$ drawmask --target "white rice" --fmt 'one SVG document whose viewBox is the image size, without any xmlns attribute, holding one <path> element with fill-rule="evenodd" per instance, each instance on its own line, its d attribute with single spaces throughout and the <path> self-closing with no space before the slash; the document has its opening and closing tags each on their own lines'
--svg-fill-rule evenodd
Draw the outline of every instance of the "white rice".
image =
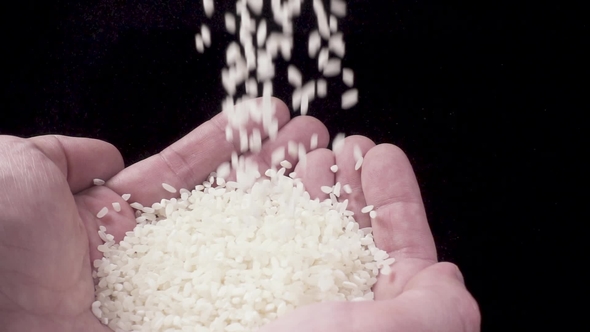
<svg viewBox="0 0 590 332">
<path fill-rule="evenodd" d="M 348 109 L 352 107 L 357 104 L 358 100 L 358 91 L 355 87 L 355 89 L 350 89 L 345 92 L 342 96 L 342 100 L 341 107 L 344 109 Z"/>
<path fill-rule="evenodd" d="M 345 54 L 345 44 L 343 40 L 343 34 L 340 32 L 330 37 L 328 45 L 328 49 L 336 55 L 341 58 L 343 58 Z"/>
<path fill-rule="evenodd" d="M 300 107 L 301 115 L 306 115 L 308 111 L 309 103 L 309 98 L 307 94 L 303 94 L 303 92 L 301 98 L 301 103 Z"/>
<path fill-rule="evenodd" d="M 145 206 L 136 202 L 129 205 L 135 209 L 137 226 L 118 244 L 104 226 L 99 226 L 99 237 L 105 242 L 97 248 L 105 257 L 94 262 L 96 301 L 90 306 L 93 314 L 115 331 L 252 331 L 304 305 L 327 301 L 365 301 L 374 299 L 372 289 L 379 273 L 389 274 L 394 260 L 375 246 L 371 228 L 360 229 L 348 207 L 348 200 L 338 201 L 342 193 L 352 194 L 350 185 L 337 182 L 332 186 L 321 186 L 320 190 L 329 196 L 325 201 L 312 200 L 295 172 L 288 172 L 294 165 L 284 157 L 289 156 L 305 169 L 307 161 L 306 144 L 292 140 L 272 151 L 270 168 L 260 175 L 260 166 L 246 152 L 261 152 L 263 132 L 273 142 L 278 136 L 278 123 L 271 98 L 275 73 L 275 60 L 280 56 L 289 62 L 294 45 L 293 19 L 301 13 L 302 0 L 272 0 L 270 4 L 277 31 L 262 17 L 264 2 L 260 0 L 237 0 L 235 17 L 231 12 L 224 15 L 225 27 L 229 33 L 237 33 L 238 42 L 230 43 L 225 54 L 227 67 L 222 69 L 222 84 L 228 96 L 222 103 L 222 112 L 227 116 L 226 139 L 232 142 L 236 137 L 241 155 L 233 150 L 230 161 L 223 163 L 207 179 L 192 190 L 179 189 L 179 196 Z M 343 34 L 338 31 L 338 19 L 346 16 L 346 2 L 339 0 L 331 0 L 329 8 L 320 0 L 312 0 L 318 26 L 309 34 L 308 55 L 317 60 L 319 70 L 326 78 L 342 74 L 342 80 L 350 88 L 354 83 L 353 70 L 341 68 L 345 50 Z M 315 97 L 327 97 L 327 79 L 321 78 L 303 83 L 303 74 L 293 65 L 288 64 L 287 79 L 294 88 L 291 105 L 304 116 Z M 204 23 L 195 38 L 197 51 L 201 53 L 211 45 L 211 32 Z M 342 108 L 351 108 L 359 97 L 355 88 L 342 94 Z M 340 132 L 331 144 L 336 155 L 342 150 L 345 135 Z M 243 102 L 243 89 L 249 97 L 259 96 L 258 84 L 262 84 L 262 103 Z M 204 0 L 203 5 L 208 18 L 214 14 L 213 0 Z M 314 132 L 309 142 L 310 151 L 318 147 L 318 135 Z M 355 169 L 362 167 L 362 157 L 355 146 Z M 245 130 L 250 120 L 260 124 L 262 129 Z M 377 212 L 367 206 L 361 210 L 374 219 Z M 162 187 L 170 193 L 177 193 L 177 189 L 163 182 Z M 112 208 L 118 212 L 122 209 L 116 201 Z M 331 165 L 330 170 L 336 174 L 339 166 Z M 235 181 L 226 179 L 235 170 Z M 131 195 L 125 194 L 121 197 L 127 201 Z"/>
<path fill-rule="evenodd" d="M 331 13 L 338 17 L 342 17 L 346 16 L 346 2 L 343 0 L 331 0 L 330 3 L 330 9 Z"/>
<path fill-rule="evenodd" d="M 321 71 L 323 71 L 329 59 L 329 49 L 327 48 L 322 48 L 318 56 L 318 69 Z"/>
<path fill-rule="evenodd" d="M 131 207 L 137 210 L 142 210 L 144 206 L 140 203 L 136 202 L 130 204 Z"/>
<path fill-rule="evenodd" d="M 104 217 L 108 213 L 108 209 L 107 207 L 103 207 L 97 214 L 96 217 L 99 218 L 99 219 Z"/>
<path fill-rule="evenodd" d="M 131 195 L 129 194 L 125 194 L 121 195 L 122 199 L 126 201 L 128 201 L 130 199 Z"/>
<path fill-rule="evenodd" d="M 199 53 L 204 53 L 204 47 L 205 49 L 203 38 L 200 34 L 196 34 L 195 38 L 196 48 Z"/>
<path fill-rule="evenodd" d="M 342 77 L 343 81 L 348 87 L 352 87 L 354 84 L 354 73 L 352 69 L 348 68 L 343 68 L 342 73 Z"/>
<path fill-rule="evenodd" d="M 321 36 L 320 36 L 318 31 L 314 30 L 309 34 L 308 45 L 308 53 L 309 57 L 314 58 L 317 54 L 321 46 Z"/>
<path fill-rule="evenodd" d="M 280 162 L 280 166 L 285 168 L 287 169 L 291 169 L 293 167 L 291 163 L 287 160 L 284 160 Z"/>
<path fill-rule="evenodd" d="M 176 193 L 177 191 L 177 189 L 172 186 L 171 185 L 166 183 L 163 183 L 161 184 L 163 188 L 167 191 L 171 193 Z"/>
<path fill-rule="evenodd" d="M 204 46 L 209 47 L 211 44 L 211 33 L 209 28 L 206 24 L 202 24 L 201 29 L 201 33 L 204 45 Z"/>
<path fill-rule="evenodd" d="M 319 137 L 317 133 L 313 133 L 310 140 L 310 150 L 315 150 L 318 146 L 318 141 Z"/>
<path fill-rule="evenodd" d="M 288 68 L 288 73 L 287 78 L 288 76 L 288 82 L 293 86 L 297 88 L 302 86 L 302 75 L 300 71 L 293 65 L 289 65 Z"/>
<path fill-rule="evenodd" d="M 320 189 L 323 193 L 329 194 L 332 193 L 333 187 L 329 186 L 321 186 Z"/>
<path fill-rule="evenodd" d="M 250 9 L 250 10 L 254 12 L 254 14 L 259 15 L 262 13 L 263 4 L 263 0 L 247 0 L 248 5 Z"/>
<path fill-rule="evenodd" d="M 296 158 L 298 154 L 298 150 L 297 143 L 293 141 L 288 141 L 287 148 L 289 156 L 293 157 L 291 158 Z"/>
<path fill-rule="evenodd" d="M 236 25 L 235 16 L 232 14 L 228 12 L 229 13 L 225 13 L 224 17 L 226 30 L 230 33 L 233 34 L 236 32 Z"/>
<path fill-rule="evenodd" d="M 350 185 L 348 184 L 347 184 L 342 187 L 344 188 L 342 188 L 345 193 L 350 194 L 352 193 L 352 189 Z"/>
<path fill-rule="evenodd" d="M 327 96 L 327 81 L 324 79 L 318 79 L 317 82 L 317 93 L 318 97 L 323 98 Z"/>
<path fill-rule="evenodd" d="M 355 170 L 359 170 L 362 166 L 364 160 L 365 159 L 361 157 L 361 158 L 356 161 L 355 166 Z"/>
<path fill-rule="evenodd" d="M 390 262 L 388 255 L 375 247 L 371 234 L 358 228 L 358 224 L 341 212 L 329 201 L 322 203 L 310 200 L 309 195 L 293 180 L 280 174 L 283 168 L 277 172 L 269 172 L 272 178 L 256 184 L 248 191 L 223 189 L 222 202 L 204 191 L 193 190 L 187 198 L 174 201 L 163 201 L 154 221 L 149 221 L 144 212 L 140 224 L 117 245 L 102 227 L 99 232 L 106 241 L 98 248 L 105 256 L 94 262 L 96 281 L 96 300 L 91 311 L 112 329 L 126 331 L 142 330 L 157 331 L 195 329 L 204 331 L 253 330 L 299 307 L 315 302 L 373 300 L 374 296 L 371 289 L 380 270 L 387 272 Z M 279 195 L 274 194 L 278 188 L 289 191 Z M 264 218 L 254 217 L 262 212 Z M 232 201 L 249 203 L 231 204 Z"/>
<path fill-rule="evenodd" d="M 313 7 L 317 20 L 319 32 L 322 37 L 326 39 L 328 39 L 330 35 L 330 30 L 328 22 L 327 14 L 326 13 L 323 5 L 322 0 L 313 0 Z"/>
<path fill-rule="evenodd" d="M 356 161 L 357 161 L 363 157 L 363 156 L 362 152 L 360 148 L 356 143 L 353 147 L 353 156 L 355 160 Z"/>
<path fill-rule="evenodd" d="M 262 19 L 258 26 L 257 35 L 256 34 L 257 39 L 257 43 L 258 47 L 263 47 L 266 41 L 267 33 L 267 27 L 266 20 Z"/>
<path fill-rule="evenodd" d="M 101 179 L 96 178 L 94 179 L 93 180 L 93 184 L 97 186 L 101 186 L 105 184 L 105 181 Z"/>
<path fill-rule="evenodd" d="M 334 185 L 332 193 L 333 191 L 333 193 L 336 197 L 340 197 L 341 189 L 341 184 L 342 183 L 338 182 Z"/>
<path fill-rule="evenodd" d="M 332 58 L 327 61 L 323 70 L 323 75 L 326 77 L 333 77 L 339 75 L 341 70 L 341 60 L 336 58 Z"/>
<path fill-rule="evenodd" d="M 375 219 L 377 217 L 377 213 L 374 209 L 372 212 L 371 210 L 369 214 L 371 219 Z"/>
<path fill-rule="evenodd" d="M 331 33 L 334 33 L 338 31 L 338 24 L 337 19 L 334 15 L 330 15 L 329 20 L 329 26 Z"/>
<path fill-rule="evenodd" d="M 204 11 L 209 18 L 213 15 L 214 11 L 214 4 L 213 0 L 203 0 Z"/>
<path fill-rule="evenodd" d="M 334 138 L 332 144 L 332 150 L 333 150 L 335 154 L 339 154 L 341 152 L 344 145 L 345 136 L 344 133 L 338 133 Z"/>
<path fill-rule="evenodd" d="M 368 213 L 372 211 L 374 207 L 373 205 L 370 205 L 363 207 L 361 210 L 362 213 Z"/>
</svg>

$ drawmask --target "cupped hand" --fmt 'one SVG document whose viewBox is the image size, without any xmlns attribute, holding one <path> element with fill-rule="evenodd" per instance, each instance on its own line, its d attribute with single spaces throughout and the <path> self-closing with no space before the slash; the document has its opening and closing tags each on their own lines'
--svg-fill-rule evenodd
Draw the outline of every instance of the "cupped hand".
<svg viewBox="0 0 590 332">
<path fill-rule="evenodd" d="M 60 136 L 43 136 L 26 139 L 0 135 L 0 205 L 3 209 L 0 219 L 0 325 L 8 331 L 71 331 L 110 332 L 91 314 L 90 307 L 94 299 L 94 285 L 92 277 L 92 261 L 100 258 L 98 228 L 103 225 L 119 241 L 135 224 L 135 215 L 128 203 L 137 202 L 145 205 L 174 196 L 162 188 L 161 183 L 166 182 L 177 188 L 191 188 L 200 183 L 223 162 L 229 160 L 232 152 L 239 149 L 239 142 L 228 143 L 225 139 L 226 119 L 221 113 L 160 153 L 124 169 L 121 154 L 112 145 L 98 140 Z M 313 117 L 298 117 L 290 121 L 288 107 L 278 100 L 275 109 L 280 129 L 276 140 L 264 140 L 261 153 L 247 157 L 255 158 L 263 170 L 270 164 L 272 151 L 290 141 L 304 144 L 309 151 L 312 133 L 317 133 L 319 149 L 309 152 L 305 166 L 297 165 L 305 183 L 319 179 L 327 184 L 336 181 L 349 183 L 355 190 L 349 200 L 362 226 L 371 222 L 357 211 L 367 204 L 374 204 L 379 215 L 372 225 L 377 244 L 398 260 L 392 267 L 392 275 L 379 279 L 375 289 L 377 302 L 321 304 L 302 308 L 268 326 L 269 331 L 476 331 L 479 326 L 479 314 L 476 304 L 466 290 L 456 266 L 436 263 L 436 255 L 415 178 L 404 154 L 392 145 L 375 146 L 364 137 L 348 137 L 343 152 L 335 156 L 327 150 L 329 135 L 324 125 Z M 350 165 L 352 147 L 357 142 L 366 156 L 361 172 L 354 172 L 354 162 Z M 341 169 L 335 176 L 322 170 L 337 163 Z M 109 209 L 107 215 L 100 219 L 95 216 L 104 206 Z M 108 180 L 104 186 L 94 186 L 92 181 L 96 178 Z M 123 209 L 116 213 L 111 206 L 116 201 Z M 305 172 L 315 164 L 319 173 Z M 121 198 L 121 194 L 132 194 L 128 202 Z M 248 123 L 249 128 L 260 127 L 257 123 Z M 294 165 L 297 158 L 287 157 Z"/>
<path fill-rule="evenodd" d="M 259 332 L 292 332 L 299 331 L 316 332 L 327 331 L 350 332 L 396 332 L 400 331 L 424 332 L 428 331 L 447 332 L 474 332 L 480 330 L 480 314 L 477 304 L 465 287 L 462 275 L 456 265 L 444 262 L 438 263 L 435 245 L 429 228 L 419 187 L 408 158 L 398 147 L 390 144 L 375 145 L 370 139 L 362 136 L 350 136 L 345 139 L 343 147 L 336 153 L 327 149 L 321 148 L 308 153 L 305 164 L 298 164 L 295 171 L 301 177 L 312 197 L 329 198 L 320 190 L 320 186 L 332 186 L 338 182 L 351 185 L 352 194 L 341 193 L 339 200 L 349 199 L 348 207 L 361 227 L 372 227 L 376 245 L 397 260 L 391 267 L 392 272 L 388 275 L 379 275 L 377 283 L 373 289 L 376 301 L 322 303 L 304 307 L 289 314 L 263 328 Z M 364 160 L 360 169 L 356 170 L 355 145 L 361 151 Z M 373 205 L 377 214 L 375 220 L 360 210 L 367 205 Z M 339 168 L 335 174 L 329 168 L 335 164 Z"/>
</svg>

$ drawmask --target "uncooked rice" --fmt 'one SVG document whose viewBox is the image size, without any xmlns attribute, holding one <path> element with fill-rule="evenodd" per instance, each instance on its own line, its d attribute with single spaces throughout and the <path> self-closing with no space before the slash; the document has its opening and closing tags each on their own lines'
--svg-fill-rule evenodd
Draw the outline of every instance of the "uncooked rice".
<svg viewBox="0 0 590 332">
<path fill-rule="evenodd" d="M 373 205 L 370 205 L 363 207 L 361 210 L 362 213 L 368 213 L 372 211 L 374 207 Z"/>
<path fill-rule="evenodd" d="M 103 207 L 97 214 L 96 217 L 99 218 L 99 219 L 104 217 L 108 213 L 108 209 L 107 207 Z"/>
<path fill-rule="evenodd" d="M 121 211 L 121 206 L 119 202 L 113 202 L 112 204 L 114 211 L 119 212 Z"/>
<path fill-rule="evenodd" d="M 101 186 L 105 184 L 105 181 L 101 179 L 96 178 L 94 179 L 93 180 L 93 184 L 97 186 Z"/>
<path fill-rule="evenodd" d="M 361 157 L 361 158 L 356 161 L 354 169 L 357 170 L 359 170 L 362 166 L 364 160 L 365 159 Z"/>
<path fill-rule="evenodd" d="M 220 186 L 221 195 L 211 194 L 209 190 L 195 188 L 186 198 L 162 199 L 153 219 L 149 213 L 142 213 L 137 227 L 118 243 L 101 228 L 98 234 L 107 241 L 98 247 L 105 257 L 94 262 L 97 300 L 92 306 L 92 312 L 111 329 L 125 331 L 164 331 L 170 329 L 188 331 L 227 331 L 230 326 L 238 331 L 251 331 L 301 306 L 316 302 L 373 300 L 372 288 L 380 269 L 391 270 L 382 262 L 390 257 L 375 246 L 371 232 L 360 229 L 355 221 L 340 210 L 340 202 L 312 200 L 300 182 L 269 169 L 270 178 L 256 183 L 247 191 Z"/>
<path fill-rule="evenodd" d="M 352 87 L 354 84 L 354 73 L 352 69 L 348 68 L 343 68 L 342 73 L 342 77 L 343 81 L 348 87 Z"/>
<path fill-rule="evenodd" d="M 354 106 L 358 101 L 358 90 L 356 89 L 348 89 L 342 96 L 342 100 L 341 107 L 344 109 L 348 109 Z"/>
<path fill-rule="evenodd" d="M 389 275 L 394 259 L 375 245 L 371 227 L 360 229 L 348 207 L 349 201 L 341 197 L 341 193 L 352 194 L 352 186 L 339 182 L 319 189 L 329 197 L 324 200 L 312 199 L 295 172 L 288 172 L 296 163 L 305 170 L 307 166 L 307 142 L 289 141 L 271 151 L 271 162 L 263 177 L 255 158 L 245 157 L 250 153 L 256 154 L 262 150 L 264 135 L 272 142 L 277 139 L 279 127 L 273 99 L 273 80 L 278 73 L 274 62 L 279 56 L 289 63 L 294 45 L 293 19 L 301 14 L 302 0 L 272 0 L 270 4 L 274 23 L 279 26 L 278 31 L 262 17 L 264 0 L 238 0 L 235 7 L 237 16 L 229 12 L 223 14 L 226 31 L 236 35 L 237 41 L 229 44 L 225 54 L 226 66 L 221 72 L 222 84 L 227 94 L 221 109 L 228 119 L 225 135 L 229 142 L 237 140 L 240 154 L 233 150 L 230 161 L 221 164 L 203 183 L 190 190 L 182 188 L 175 197 L 145 206 L 137 202 L 129 204 L 135 211 L 136 225 L 118 244 L 104 226 L 99 227 L 98 234 L 104 243 L 97 247 L 104 257 L 93 262 L 96 300 L 91 305 L 91 312 L 105 325 L 116 331 L 181 331 L 185 332 L 252 331 L 302 306 L 324 301 L 365 301 L 374 299 L 372 288 L 379 274 Z M 349 89 L 342 96 L 342 109 L 350 108 L 358 102 L 358 90 L 353 88 L 354 75 L 351 69 L 342 67 L 345 50 L 344 34 L 338 31 L 338 19 L 346 16 L 346 1 L 331 0 L 325 8 L 323 0 L 311 0 L 318 25 L 309 34 L 307 51 L 310 58 L 317 58 L 318 72 L 329 79 L 342 73 L 342 80 Z M 307 114 L 314 99 L 327 97 L 328 82 L 325 78 L 311 79 L 304 84 L 304 75 L 293 64 L 287 66 L 287 81 L 293 86 L 292 107 L 303 115 Z M 201 54 L 211 45 L 211 32 L 207 24 L 201 24 L 200 32 L 195 35 L 196 50 Z M 342 151 L 345 135 L 339 132 L 331 143 L 335 155 Z M 203 7 L 208 19 L 214 15 L 214 1 L 203 0 Z M 310 152 L 318 147 L 319 134 L 313 133 L 309 142 Z M 355 170 L 361 169 L 363 159 L 355 145 Z M 373 219 L 378 215 L 370 204 L 361 210 Z M 175 195 L 178 190 L 165 182 L 161 187 Z M 262 129 L 246 129 L 250 120 L 260 124 Z M 121 212 L 121 203 L 113 202 L 113 210 Z M 103 218 L 109 210 L 105 207 L 96 215 Z M 245 100 L 263 95 L 260 103 Z M 336 174 L 339 166 L 331 165 L 330 170 Z M 128 201 L 131 194 L 122 194 L 123 200 Z"/>
</svg>

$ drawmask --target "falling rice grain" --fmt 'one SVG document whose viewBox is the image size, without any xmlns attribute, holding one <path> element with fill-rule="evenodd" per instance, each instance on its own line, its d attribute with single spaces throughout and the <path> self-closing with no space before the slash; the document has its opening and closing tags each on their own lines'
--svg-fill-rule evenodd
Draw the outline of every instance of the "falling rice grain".
<svg viewBox="0 0 590 332">
<path fill-rule="evenodd" d="M 342 109 L 349 109 L 358 103 L 358 90 L 356 89 L 348 89 L 342 96 L 342 101 L 341 105 Z"/>
<path fill-rule="evenodd" d="M 196 34 L 195 38 L 196 48 L 199 53 L 204 53 L 204 43 L 203 38 L 200 34 Z"/>
<path fill-rule="evenodd" d="M 327 93 L 327 81 L 324 79 L 318 79 L 317 82 L 317 94 L 319 98 L 323 98 L 326 97 Z"/>
<path fill-rule="evenodd" d="M 325 66 L 323 71 L 323 75 L 326 77 L 332 77 L 336 76 L 340 73 L 341 69 L 341 60 L 336 58 L 333 58 L 328 60 Z"/>
<path fill-rule="evenodd" d="M 204 46 L 209 47 L 211 44 L 211 33 L 209 27 L 205 24 L 204 23 L 201 27 L 201 33 Z"/>
<path fill-rule="evenodd" d="M 318 146 L 318 139 L 319 137 L 317 133 L 313 133 L 315 134 L 312 134 L 310 142 L 310 148 L 311 150 L 315 150 Z"/>
<path fill-rule="evenodd" d="M 235 17 L 233 14 L 229 13 L 225 13 L 224 20 L 225 18 L 225 25 L 226 29 L 229 33 L 234 34 L 236 30 L 236 24 Z"/>
<path fill-rule="evenodd" d="M 343 81 L 348 87 L 352 87 L 354 84 L 354 73 L 352 69 L 348 68 L 343 68 L 342 73 L 342 77 Z"/>
<path fill-rule="evenodd" d="M 214 4 L 213 0 L 203 0 L 204 11 L 205 11 L 207 18 L 208 16 L 210 19 L 214 12 Z"/>
<path fill-rule="evenodd" d="M 355 170 L 359 170 L 362 166 L 364 158 L 359 158 L 361 159 L 358 159 L 355 165 Z"/>
<path fill-rule="evenodd" d="M 330 9 L 331 13 L 338 17 L 342 17 L 346 16 L 346 2 L 343 0 L 331 0 L 330 3 Z"/>
</svg>

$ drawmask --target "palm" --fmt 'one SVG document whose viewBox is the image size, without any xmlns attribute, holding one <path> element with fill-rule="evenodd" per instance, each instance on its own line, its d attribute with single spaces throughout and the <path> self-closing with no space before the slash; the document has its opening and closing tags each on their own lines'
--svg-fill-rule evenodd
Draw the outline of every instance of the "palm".
<svg viewBox="0 0 590 332">
<path fill-rule="evenodd" d="M 11 207 L 2 217 L 5 232 L 0 233 L 0 245 L 11 250 L 1 250 L 0 289 L 0 311 L 10 311 L 10 331 L 110 331 L 89 312 L 94 297 L 91 263 L 101 257 L 96 247 L 102 242 L 97 233 L 99 226 L 103 226 L 120 241 L 135 224 L 133 209 L 120 197 L 124 193 L 132 194 L 130 201 L 147 205 L 173 195 L 165 191 L 159 184 L 165 181 L 177 188 L 189 188 L 201 182 L 221 163 L 228 160 L 237 143 L 224 142 L 224 116 L 217 116 L 159 154 L 124 169 L 119 152 L 105 142 L 69 138 L 41 137 L 28 140 L 8 139 L 21 147 L 20 155 L 27 155 L 10 172 L 22 172 L 12 178 L 0 177 L 0 188 L 16 189 L 16 198 L 0 196 L 0 202 Z M 349 205 L 362 227 L 372 225 L 377 245 L 393 254 L 398 260 L 390 276 L 379 279 L 374 291 L 378 300 L 408 300 L 399 295 L 404 292 L 409 280 L 426 267 L 436 262 L 436 255 L 415 178 L 407 160 L 400 150 L 390 145 L 375 146 L 369 139 L 357 136 L 347 138 L 342 153 L 336 155 L 324 148 L 329 142 L 328 132 L 322 123 L 311 117 L 300 117 L 290 121 L 287 106 L 278 102 L 276 115 L 281 128 L 277 140 L 264 142 L 261 154 L 253 156 L 262 168 L 268 167 L 272 151 L 290 141 L 304 143 L 309 149 L 311 135 L 318 132 L 320 149 L 309 152 L 305 166 L 288 156 L 312 196 L 321 197 L 320 185 L 349 184 L 354 189 L 351 196 L 343 194 L 340 199 L 349 199 Z M 349 319 L 374 314 L 374 303 L 387 301 L 349 304 L 323 304 L 298 311 L 268 327 L 272 331 L 319 331 L 330 330 L 353 331 L 357 328 Z M 361 173 L 354 170 L 353 145 L 359 145 L 366 157 Z M 379 215 L 372 223 L 359 209 L 369 204 L 375 205 Z M 105 186 L 91 186 L 93 178 L 110 179 Z M 109 207 L 109 213 L 100 220 L 95 216 L 102 207 Z M 122 211 L 113 212 L 112 202 L 121 203 Z M 336 163 L 340 170 L 334 175 L 329 168 Z M 19 178 L 32 184 L 23 186 L 15 181 Z M 408 306 L 416 305 L 410 296 Z M 364 327 L 359 330 L 383 331 Z M 0 174 L 6 173 L 0 162 Z M 32 171 L 24 165 L 34 165 Z M 348 315 L 351 310 L 358 315 Z"/>
</svg>

